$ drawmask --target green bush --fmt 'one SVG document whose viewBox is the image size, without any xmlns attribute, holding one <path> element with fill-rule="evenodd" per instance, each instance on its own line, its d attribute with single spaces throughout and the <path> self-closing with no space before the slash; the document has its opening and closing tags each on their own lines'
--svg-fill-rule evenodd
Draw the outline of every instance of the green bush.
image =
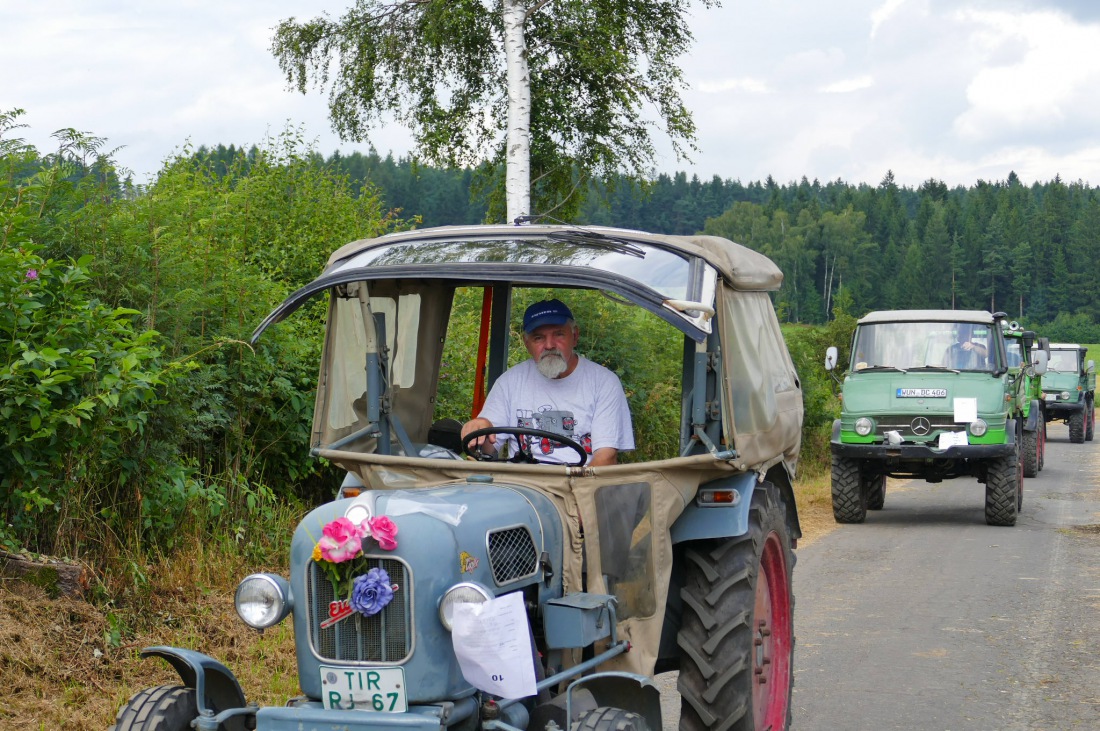
<svg viewBox="0 0 1100 731">
<path fill-rule="evenodd" d="M 142 329 L 135 310 L 108 307 L 89 295 L 88 257 L 65 265 L 38 257 L 29 241 L 21 248 L 0 248 L 0 416 L 4 423 L 0 465 L 0 484 L 4 495 L 5 542 L 12 543 L 16 535 L 31 549 L 50 552 L 63 548 L 76 551 L 84 538 L 102 539 L 92 520 L 93 516 L 108 517 L 107 530 L 123 530 L 120 518 L 136 515 L 142 487 L 148 490 L 169 467 L 141 461 L 145 431 L 158 401 L 158 390 L 170 386 L 178 371 L 162 365 L 157 333 Z"/>
</svg>

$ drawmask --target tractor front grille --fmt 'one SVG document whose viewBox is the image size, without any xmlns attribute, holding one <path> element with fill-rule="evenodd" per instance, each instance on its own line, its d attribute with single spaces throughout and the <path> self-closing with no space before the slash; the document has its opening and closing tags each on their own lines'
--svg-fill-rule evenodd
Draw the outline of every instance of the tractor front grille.
<svg viewBox="0 0 1100 731">
<path fill-rule="evenodd" d="M 366 556 L 363 573 L 378 566 L 386 571 L 396 588 L 392 601 L 377 614 L 367 617 L 357 612 L 326 627 L 320 626 L 330 618 L 330 606 L 337 599 L 332 584 L 314 561 L 310 561 L 307 575 L 307 595 L 309 599 L 309 635 L 312 648 L 321 659 L 338 661 L 383 662 L 400 662 L 408 658 L 412 645 L 412 619 L 413 593 L 412 578 L 403 562 L 394 559 Z"/>
<path fill-rule="evenodd" d="M 495 583 L 500 585 L 536 574 L 538 567 L 538 557 L 534 541 L 526 525 L 488 533 L 488 550 L 490 563 Z"/>
</svg>

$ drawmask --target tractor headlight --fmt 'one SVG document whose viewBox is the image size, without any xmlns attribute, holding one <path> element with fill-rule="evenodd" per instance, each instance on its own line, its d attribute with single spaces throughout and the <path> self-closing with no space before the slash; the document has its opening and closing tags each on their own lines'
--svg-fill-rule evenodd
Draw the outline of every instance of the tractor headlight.
<svg viewBox="0 0 1100 731">
<path fill-rule="evenodd" d="M 235 602 L 237 613 L 246 624 L 256 629 L 263 629 L 279 622 L 288 614 L 291 608 L 289 585 L 282 577 L 269 574 L 252 574 L 241 581 L 236 591 Z"/>
<path fill-rule="evenodd" d="M 968 429 L 973 436 L 980 437 L 987 433 L 988 425 L 985 420 L 978 418 L 969 424 Z"/>
<path fill-rule="evenodd" d="M 874 424 L 873 420 L 867 417 L 861 417 L 856 420 L 854 427 L 857 434 L 861 436 L 867 436 L 874 430 Z"/>
<path fill-rule="evenodd" d="M 373 517 L 371 502 L 373 496 L 369 495 L 361 495 L 355 498 L 350 506 L 345 511 L 344 517 L 357 526 L 361 526 Z"/>
<path fill-rule="evenodd" d="M 479 584 L 472 582 L 462 582 L 451 587 L 444 595 L 439 606 L 439 613 L 440 621 L 448 631 L 452 631 L 454 606 L 460 603 L 485 603 L 494 597 L 488 590 Z"/>
<path fill-rule="evenodd" d="M 1070 396 L 1070 394 L 1068 391 L 1064 391 L 1059 394 L 1059 398 L 1062 400 L 1069 400 Z"/>
</svg>

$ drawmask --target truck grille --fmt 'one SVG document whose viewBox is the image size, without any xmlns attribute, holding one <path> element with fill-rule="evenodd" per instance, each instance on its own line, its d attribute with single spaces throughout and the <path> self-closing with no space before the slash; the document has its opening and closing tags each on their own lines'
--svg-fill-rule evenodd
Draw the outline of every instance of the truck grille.
<svg viewBox="0 0 1100 731">
<path fill-rule="evenodd" d="M 958 431 L 965 428 L 964 424 L 954 423 L 952 416 L 940 415 L 905 415 L 883 417 L 877 421 L 876 432 L 877 436 L 884 436 L 886 431 L 898 431 L 903 438 L 922 437 L 927 437 L 938 431 Z"/>
<path fill-rule="evenodd" d="M 408 656 L 412 642 L 412 582 L 404 564 L 396 559 L 367 557 L 363 573 L 376 566 L 384 569 L 397 589 L 390 604 L 377 614 L 367 617 L 357 612 L 323 629 L 320 624 L 330 617 L 329 606 L 336 598 L 332 584 L 314 561 L 310 561 L 307 576 L 307 594 L 309 598 L 309 634 L 312 647 L 320 658 L 330 660 L 372 662 L 400 662 Z"/>
<path fill-rule="evenodd" d="M 525 525 L 489 533 L 488 538 L 488 547 L 490 563 L 495 582 L 499 585 L 522 578 L 533 575 L 538 567 L 537 553 L 531 534 Z"/>
</svg>

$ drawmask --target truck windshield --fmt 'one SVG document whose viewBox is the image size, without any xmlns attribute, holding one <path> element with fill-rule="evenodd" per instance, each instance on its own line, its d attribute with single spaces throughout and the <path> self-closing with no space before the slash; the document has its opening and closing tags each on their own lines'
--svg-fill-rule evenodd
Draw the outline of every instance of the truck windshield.
<svg viewBox="0 0 1100 731">
<path fill-rule="evenodd" d="M 1051 350 L 1048 365 L 1048 370 L 1063 372 L 1078 372 L 1078 350 Z"/>
<path fill-rule="evenodd" d="M 907 321 L 908 322 L 873 323 L 861 325 L 857 328 L 851 359 L 851 371 L 856 372 L 872 369 L 889 369 L 908 370 L 916 368 L 945 368 L 954 370 L 991 372 L 999 367 L 1002 356 L 994 337 L 994 331 L 990 325 L 980 323 Z"/>
</svg>

